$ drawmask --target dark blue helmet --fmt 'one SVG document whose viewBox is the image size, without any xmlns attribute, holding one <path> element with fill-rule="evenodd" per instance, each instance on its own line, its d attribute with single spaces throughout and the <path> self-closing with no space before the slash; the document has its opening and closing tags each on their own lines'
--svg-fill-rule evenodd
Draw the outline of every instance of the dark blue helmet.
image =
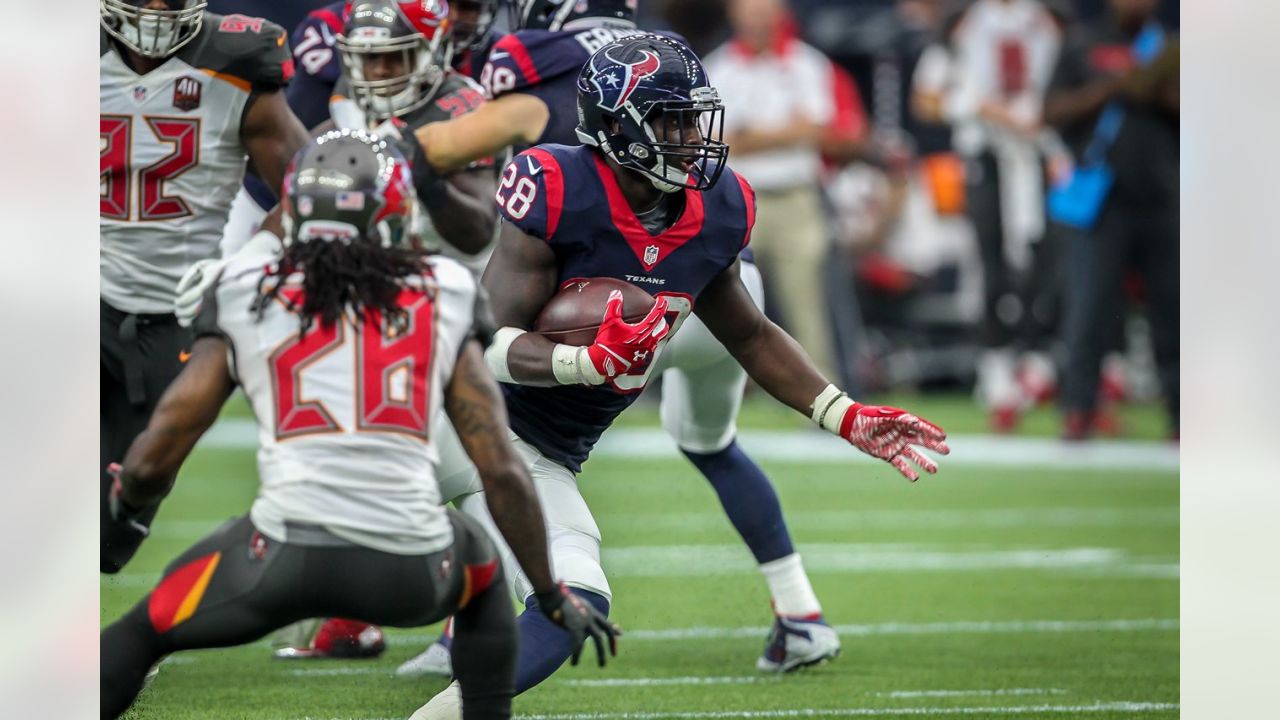
<svg viewBox="0 0 1280 720">
<path fill-rule="evenodd" d="M 657 188 L 670 193 L 682 188 L 705 190 L 713 186 L 724 169 L 729 147 L 722 142 L 724 110 L 717 91 L 712 87 L 698 58 L 690 49 L 672 38 L 646 33 L 615 40 L 596 51 L 582 68 L 578 80 L 578 137 L 583 143 L 594 146 L 621 165 L 648 175 Z"/>
<path fill-rule="evenodd" d="M 568 23 L 581 18 L 595 17 L 625 21 L 631 25 L 636 10 L 637 0 L 509 0 L 510 26 L 513 30 L 524 29 L 542 29 L 554 31 L 560 30 Z"/>
</svg>

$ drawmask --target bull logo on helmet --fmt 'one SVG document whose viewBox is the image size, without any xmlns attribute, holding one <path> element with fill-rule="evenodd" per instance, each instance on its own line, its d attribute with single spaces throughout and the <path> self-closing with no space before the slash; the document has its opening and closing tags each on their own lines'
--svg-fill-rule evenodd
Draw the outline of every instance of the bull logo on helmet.
<svg viewBox="0 0 1280 720">
<path fill-rule="evenodd" d="M 661 63 L 657 54 L 647 49 L 641 51 L 642 56 L 639 60 L 629 63 L 620 62 L 609 56 L 607 51 L 603 57 L 612 62 L 611 66 L 597 72 L 592 79 L 600 97 L 599 106 L 614 113 L 622 108 L 643 79 L 653 76 L 660 70 Z"/>
</svg>

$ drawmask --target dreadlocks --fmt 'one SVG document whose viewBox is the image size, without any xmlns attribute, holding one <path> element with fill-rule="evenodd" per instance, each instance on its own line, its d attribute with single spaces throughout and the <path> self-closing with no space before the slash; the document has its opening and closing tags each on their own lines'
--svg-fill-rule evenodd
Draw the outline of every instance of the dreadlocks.
<svg viewBox="0 0 1280 720">
<path fill-rule="evenodd" d="M 253 308 L 259 321 L 270 302 L 280 296 L 286 277 L 301 271 L 303 278 L 300 308 L 296 294 L 285 298 L 286 308 L 300 315 L 300 333 L 305 333 L 317 316 L 322 327 L 332 326 L 347 312 L 356 322 L 368 313 L 379 313 L 385 328 L 398 326 L 406 320 L 404 310 L 396 304 L 406 278 L 427 271 L 426 255 L 418 250 L 382 247 L 370 242 L 294 242 L 288 246 L 279 262 L 260 279 L 258 297 Z"/>
</svg>

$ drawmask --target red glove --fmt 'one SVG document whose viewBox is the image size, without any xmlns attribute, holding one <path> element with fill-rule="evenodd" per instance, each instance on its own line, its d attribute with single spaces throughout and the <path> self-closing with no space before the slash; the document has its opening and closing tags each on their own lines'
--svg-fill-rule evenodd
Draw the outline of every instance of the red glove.
<svg viewBox="0 0 1280 720">
<path fill-rule="evenodd" d="M 623 297 L 620 291 L 614 290 L 610 294 L 599 330 L 593 343 L 586 348 L 586 354 L 597 373 L 607 379 L 635 371 L 643 371 L 652 360 L 654 351 L 661 340 L 666 337 L 670 329 L 665 320 L 667 301 L 665 297 L 659 297 L 648 314 L 636 324 L 628 324 L 622 319 Z"/>
<path fill-rule="evenodd" d="M 833 385 L 829 385 L 814 401 L 812 419 L 823 428 L 840 436 L 865 453 L 890 463 L 904 476 L 914 482 L 920 476 L 908 461 L 930 474 L 937 473 L 938 464 L 912 446 L 920 446 L 943 455 L 949 454 L 945 430 L 900 408 L 863 405 L 851 400 Z"/>
<path fill-rule="evenodd" d="M 892 407 L 862 405 L 855 402 L 845 412 L 840 423 L 840 435 L 864 453 L 888 462 L 909 480 L 916 481 L 920 476 L 908 462 L 912 462 L 927 473 L 934 474 L 938 469 L 937 463 L 917 450 L 914 446 L 918 445 L 946 456 L 950 450 L 945 441 L 946 433 L 939 427 L 904 410 Z"/>
</svg>

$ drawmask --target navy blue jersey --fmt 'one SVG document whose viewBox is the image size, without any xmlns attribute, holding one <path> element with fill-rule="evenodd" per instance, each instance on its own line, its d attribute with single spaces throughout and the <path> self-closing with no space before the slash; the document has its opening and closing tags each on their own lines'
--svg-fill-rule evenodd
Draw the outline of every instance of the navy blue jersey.
<svg viewBox="0 0 1280 720">
<path fill-rule="evenodd" d="M 506 36 L 504 32 L 491 28 L 485 35 L 479 38 L 472 44 L 455 52 L 452 62 L 453 68 L 458 72 L 477 82 L 481 81 L 483 70 L 487 62 L 488 56 L 495 44 L 502 38 Z"/>
<path fill-rule="evenodd" d="M 755 213 L 755 196 L 748 183 L 728 167 L 716 185 L 705 192 L 684 190 L 684 208 L 678 220 L 661 234 L 650 235 L 630 208 L 613 174 L 596 149 L 587 146 L 539 145 L 520 154 L 505 168 L 496 197 L 502 217 L 530 235 L 545 240 L 554 252 L 560 286 L 585 278 L 610 277 L 633 283 L 653 295 L 667 297 L 673 338 L 706 285 L 732 264 L 749 241 Z M 601 387 L 562 386 L 549 388 L 504 384 L 511 429 L 550 459 L 577 473 L 603 432 L 638 396 L 664 347 L 660 345 L 653 362 L 643 373 L 622 375 Z"/>
<path fill-rule="evenodd" d="M 550 113 L 547 126 L 535 144 L 555 143 L 573 145 L 579 144 L 575 131 L 577 124 L 577 76 L 592 52 L 617 39 L 645 32 L 635 29 L 590 28 L 578 31 L 521 30 L 505 36 L 494 44 L 479 80 L 491 99 L 514 92 L 532 95 L 543 101 Z"/>
<path fill-rule="evenodd" d="M 306 128 L 314 128 L 329 118 L 329 103 L 333 90 L 341 75 L 341 63 L 336 47 L 336 36 L 340 34 L 350 11 L 350 3 L 343 1 L 332 3 L 313 11 L 293 30 L 290 41 L 295 63 L 296 75 L 286 94 L 289 104 Z"/>
</svg>

